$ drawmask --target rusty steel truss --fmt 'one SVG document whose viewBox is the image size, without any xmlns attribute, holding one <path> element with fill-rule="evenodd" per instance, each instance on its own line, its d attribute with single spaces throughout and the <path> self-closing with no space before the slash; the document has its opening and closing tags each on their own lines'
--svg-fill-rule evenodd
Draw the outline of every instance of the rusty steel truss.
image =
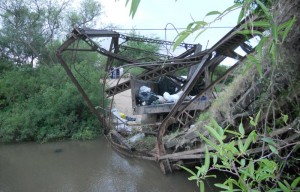
<svg viewBox="0 0 300 192">
<path fill-rule="evenodd" d="M 125 41 L 135 41 L 160 44 L 163 45 L 172 45 L 174 42 L 165 41 L 154 39 L 126 36 L 113 31 L 75 28 L 70 34 L 65 42 L 57 49 L 57 56 L 68 75 L 76 86 L 91 110 L 97 117 L 101 123 L 105 124 L 105 121 L 93 105 L 84 90 L 78 82 L 62 56 L 65 51 L 92 51 L 107 56 L 107 60 L 105 70 L 108 72 L 114 60 L 122 61 L 126 64 L 132 64 L 132 66 L 142 67 L 146 70 L 141 74 L 134 78 L 145 81 L 154 80 L 165 75 L 172 75 L 177 71 L 184 68 L 195 67 L 194 73 L 183 86 L 183 93 L 179 99 L 174 105 L 171 110 L 162 121 L 159 127 L 157 135 L 157 144 L 158 148 L 157 159 L 163 159 L 159 161 L 161 167 L 164 172 L 170 172 L 170 165 L 168 160 L 159 157 L 165 156 L 166 152 L 162 138 L 165 134 L 166 128 L 176 121 L 180 127 L 185 127 L 198 116 L 199 109 L 194 107 L 195 103 L 198 102 L 200 97 L 210 91 L 211 92 L 212 88 L 226 77 L 246 58 L 235 52 L 236 48 L 241 47 L 248 55 L 254 49 L 245 42 L 253 36 L 240 34 L 239 32 L 247 27 L 247 23 L 252 22 L 258 18 L 254 17 L 244 20 L 235 27 L 213 46 L 209 49 L 198 52 L 196 44 L 188 44 L 182 43 L 179 45 L 188 49 L 177 57 L 171 57 L 156 53 L 156 56 L 168 58 L 162 61 L 161 60 L 139 63 L 136 58 L 128 58 L 119 54 L 121 47 L 137 51 L 133 48 L 122 45 Z M 190 101 L 182 107 L 184 99 L 196 85 L 199 79 L 205 77 L 210 76 L 214 70 L 226 57 L 230 57 L 239 60 L 235 65 L 231 67 L 218 79 L 212 82 L 206 81 L 205 89 L 201 91 Z M 105 90 L 108 98 L 131 88 L 130 81 L 126 81 Z M 108 50 L 100 46 L 93 38 L 111 38 L 110 46 Z M 80 40 L 85 42 L 90 48 L 75 48 L 70 46 Z M 259 27 L 254 30 L 263 31 Z M 121 44 L 120 38 L 124 41 Z"/>
</svg>

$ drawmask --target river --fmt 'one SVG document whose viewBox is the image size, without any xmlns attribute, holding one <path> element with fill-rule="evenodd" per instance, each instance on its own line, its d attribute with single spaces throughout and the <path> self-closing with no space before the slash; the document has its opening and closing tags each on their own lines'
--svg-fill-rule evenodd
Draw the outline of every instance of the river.
<svg viewBox="0 0 300 192">
<path fill-rule="evenodd" d="M 114 151 L 105 138 L 102 137 L 95 140 L 89 141 L 71 141 L 51 142 L 42 144 L 32 143 L 8 144 L 0 144 L 0 192 L 99 192 L 120 192 L 124 191 L 129 192 L 189 192 L 200 191 L 196 186 L 194 181 L 188 181 L 189 174 L 185 172 L 179 172 L 168 175 L 163 175 L 155 162 L 125 157 Z M 208 191 L 216 191 L 211 184 L 207 183 Z"/>
</svg>

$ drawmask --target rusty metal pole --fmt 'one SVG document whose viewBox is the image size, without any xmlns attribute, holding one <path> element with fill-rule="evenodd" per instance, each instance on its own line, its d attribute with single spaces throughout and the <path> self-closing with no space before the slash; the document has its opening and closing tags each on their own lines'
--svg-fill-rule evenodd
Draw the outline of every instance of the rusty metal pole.
<svg viewBox="0 0 300 192">
<path fill-rule="evenodd" d="M 158 156 L 161 156 L 166 154 L 165 148 L 162 139 L 165 133 L 166 128 L 175 120 L 174 116 L 178 110 L 184 100 L 184 99 L 189 93 L 198 80 L 204 69 L 206 61 L 210 58 L 210 54 L 208 54 L 203 57 L 196 70 L 185 87 L 183 91 L 183 93 L 179 99 L 165 119 L 163 120 L 158 132 L 157 139 Z M 166 174 L 173 171 L 172 170 L 168 160 L 161 160 L 159 163 L 162 171 L 165 175 Z"/>
<path fill-rule="evenodd" d="M 62 58 L 61 53 L 60 51 L 57 51 L 56 55 L 61 64 L 65 70 L 67 74 L 78 90 L 82 96 L 85 101 L 92 112 L 97 118 L 101 125 L 102 123 L 102 126 L 104 122 L 103 117 L 102 119 L 99 112 L 98 112 L 93 104 L 83 89 L 80 84 L 75 77 L 70 69 Z M 104 129 L 106 129 L 105 127 Z"/>
</svg>

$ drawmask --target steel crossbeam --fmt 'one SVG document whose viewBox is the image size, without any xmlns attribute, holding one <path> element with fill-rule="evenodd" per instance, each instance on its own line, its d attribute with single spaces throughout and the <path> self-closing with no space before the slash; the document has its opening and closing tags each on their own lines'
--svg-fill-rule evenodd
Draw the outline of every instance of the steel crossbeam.
<svg viewBox="0 0 300 192">
<path fill-rule="evenodd" d="M 137 79 L 152 80 L 150 79 L 156 78 L 163 75 L 167 75 L 172 73 L 176 71 L 186 67 L 190 67 L 190 66 L 195 64 L 193 63 L 185 63 L 183 62 L 188 62 L 190 61 L 189 60 L 184 61 L 181 63 L 182 65 L 174 63 L 175 61 L 179 62 L 183 60 L 179 60 L 179 59 L 190 58 L 197 58 L 193 60 L 190 60 L 191 61 L 196 62 L 199 57 L 198 58 L 193 55 L 195 51 L 195 47 L 193 47 L 176 57 L 166 61 L 158 63 L 160 67 L 158 68 L 157 67 L 154 69 L 147 69 L 148 71 L 143 73 L 137 77 L 136 76 Z M 107 97 L 109 97 L 115 94 L 117 94 L 123 91 L 130 89 L 130 81 L 125 81 L 126 85 L 128 85 L 128 87 L 121 84 L 119 84 L 105 90 Z M 163 65 L 171 65 L 170 64 L 175 65 L 171 68 L 173 69 L 171 71 L 170 68 L 166 69 L 161 69 L 162 71 L 160 72 L 158 72 L 159 68 L 162 68 Z M 153 74 L 150 73 L 156 73 L 156 76 Z M 165 73 L 161 72 L 164 71 L 167 73 Z M 143 76 L 148 76 L 148 78 Z M 124 88 L 123 90 L 121 89 Z"/>
<path fill-rule="evenodd" d="M 152 80 L 158 78 L 162 76 L 171 74 L 181 69 L 197 64 L 207 52 L 205 51 L 202 52 L 198 54 L 187 58 L 174 60 L 169 60 L 165 62 L 158 62 L 156 63 L 160 66 L 141 74 L 136 77 L 136 79 L 145 80 L 145 81 Z M 108 97 L 126 90 L 130 89 L 130 81 L 128 80 L 116 86 L 106 89 L 105 91 Z"/>
<path fill-rule="evenodd" d="M 119 46 L 119 47 L 124 49 L 127 50 L 131 50 L 141 52 L 148 53 L 149 55 L 153 55 L 158 56 L 163 58 L 167 58 L 170 59 L 174 57 L 171 57 L 168 55 L 158 53 L 149 51 L 136 48 L 128 46 L 122 45 Z"/>
<path fill-rule="evenodd" d="M 139 42 L 154 43 L 156 44 L 167 45 L 171 46 L 175 43 L 171 41 L 167 41 L 156 39 L 137 37 L 132 37 L 121 34 L 120 33 L 120 38 L 121 38 L 127 41 L 135 41 Z M 185 47 L 186 49 L 191 48 L 195 46 L 195 44 L 181 43 L 177 46 Z"/>
<path fill-rule="evenodd" d="M 181 126 L 185 126 L 193 120 L 197 115 L 197 111 L 192 108 L 192 106 L 195 102 L 199 101 L 200 97 L 210 90 L 233 70 L 238 66 L 245 57 L 242 57 L 234 53 L 234 51 L 239 45 L 244 45 L 245 41 L 249 39 L 249 37 L 243 36 L 237 32 L 247 27 L 243 24 L 250 21 L 245 19 L 233 29 L 228 33 L 209 50 L 207 54 L 211 54 L 215 53 L 215 57 L 212 59 L 207 59 L 207 55 L 203 57 L 201 64 L 197 68 L 195 72 L 189 81 L 186 85 L 183 93 L 177 102 L 173 107 L 166 117 L 162 122 L 159 128 L 157 139 L 158 152 L 158 156 L 166 155 L 166 152 L 163 141 L 162 139 L 165 133 L 166 128 L 172 123 L 175 118 Z M 209 69 L 209 66 L 214 69 L 226 56 L 230 56 L 237 57 L 240 61 L 226 71 L 226 73 L 221 77 L 211 83 L 195 97 L 186 105 L 182 109 L 181 105 L 184 99 L 198 80 L 200 76 L 204 71 L 205 67 Z M 160 161 L 160 165 L 164 171 L 165 170 L 164 161 Z M 251 52 L 248 47 L 247 54 Z M 258 27 L 257 30 L 261 30 Z"/>
</svg>

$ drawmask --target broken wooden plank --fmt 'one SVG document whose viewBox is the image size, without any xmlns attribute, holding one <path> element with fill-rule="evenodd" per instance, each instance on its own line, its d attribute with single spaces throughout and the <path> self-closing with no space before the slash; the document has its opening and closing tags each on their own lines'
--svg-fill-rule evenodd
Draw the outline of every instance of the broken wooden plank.
<svg viewBox="0 0 300 192">
<path fill-rule="evenodd" d="M 111 134 L 117 139 L 119 143 L 123 145 L 130 150 L 133 150 L 132 146 L 129 144 L 128 140 L 127 140 L 115 130 L 111 130 Z"/>
</svg>

